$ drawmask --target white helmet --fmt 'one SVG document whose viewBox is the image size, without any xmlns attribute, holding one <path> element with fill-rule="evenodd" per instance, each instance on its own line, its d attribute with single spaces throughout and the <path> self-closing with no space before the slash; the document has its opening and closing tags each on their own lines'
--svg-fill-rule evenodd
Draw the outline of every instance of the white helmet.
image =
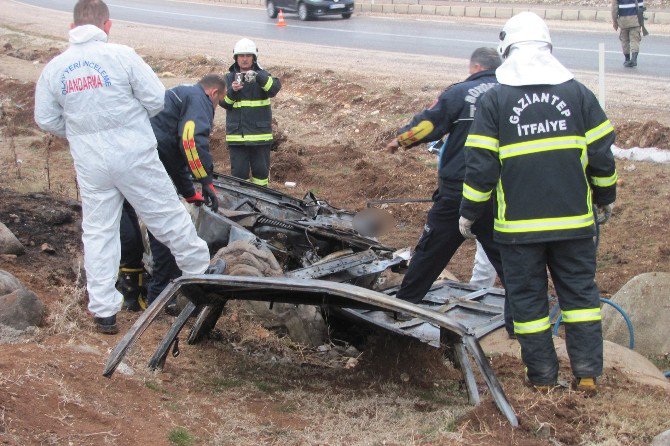
<svg viewBox="0 0 670 446">
<path fill-rule="evenodd" d="M 552 46 L 549 30 L 545 22 L 539 16 L 532 12 L 524 11 L 514 16 L 507 21 L 500 34 L 500 41 L 498 47 L 498 51 L 503 58 L 507 57 L 510 46 L 516 43 L 528 41 L 537 41 L 544 42 Z"/>
<path fill-rule="evenodd" d="M 258 54 L 257 48 L 254 42 L 248 38 L 244 38 L 235 43 L 233 55 L 235 59 L 237 55 L 244 54 L 249 54 L 253 55 L 255 60 Z"/>
</svg>

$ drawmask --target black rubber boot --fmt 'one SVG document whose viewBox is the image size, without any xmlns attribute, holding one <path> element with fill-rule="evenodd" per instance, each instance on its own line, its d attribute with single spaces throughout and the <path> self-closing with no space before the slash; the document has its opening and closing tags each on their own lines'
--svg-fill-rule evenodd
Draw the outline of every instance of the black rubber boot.
<svg viewBox="0 0 670 446">
<path fill-rule="evenodd" d="M 126 268 L 122 267 L 120 269 L 117 287 L 124 297 L 123 308 L 129 311 L 135 312 L 142 311 L 147 307 L 143 291 L 143 269 L 139 268 Z"/>
<path fill-rule="evenodd" d="M 637 62 L 638 52 L 634 52 L 632 53 L 631 62 L 631 67 L 635 67 L 637 66 Z"/>
<path fill-rule="evenodd" d="M 630 59 L 630 54 L 624 54 L 625 60 L 623 64 L 625 67 L 629 67 Z"/>
<path fill-rule="evenodd" d="M 96 324 L 96 330 L 101 333 L 113 335 L 119 332 L 118 326 L 116 324 L 116 315 L 106 317 L 93 317 Z"/>
</svg>

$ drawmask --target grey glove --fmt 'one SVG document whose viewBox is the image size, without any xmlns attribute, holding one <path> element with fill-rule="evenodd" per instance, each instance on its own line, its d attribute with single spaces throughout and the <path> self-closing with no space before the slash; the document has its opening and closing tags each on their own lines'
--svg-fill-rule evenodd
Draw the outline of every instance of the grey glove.
<svg viewBox="0 0 670 446">
<path fill-rule="evenodd" d="M 459 230 L 463 237 L 467 239 L 476 239 L 476 236 L 472 233 L 471 228 L 473 223 L 474 222 L 462 216 L 459 219 Z"/>
<path fill-rule="evenodd" d="M 245 81 L 245 82 L 250 83 L 255 82 L 256 80 L 257 72 L 256 72 L 252 70 L 248 70 L 250 71 L 246 71 L 244 75 Z"/>
<path fill-rule="evenodd" d="M 604 205 L 596 205 L 596 209 L 597 213 L 596 220 L 598 224 L 603 224 L 607 222 L 611 216 L 614 205 L 614 203 Z"/>
</svg>

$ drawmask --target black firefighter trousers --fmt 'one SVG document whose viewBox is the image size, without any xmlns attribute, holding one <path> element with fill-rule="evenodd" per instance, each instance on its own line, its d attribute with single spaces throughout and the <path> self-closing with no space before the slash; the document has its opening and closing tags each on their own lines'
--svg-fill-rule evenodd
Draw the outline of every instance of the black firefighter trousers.
<svg viewBox="0 0 670 446">
<path fill-rule="evenodd" d="M 144 249 L 139 222 L 135 211 L 128 202 L 124 201 L 120 227 L 121 249 L 121 268 L 142 270 Z M 159 241 L 149 232 L 150 247 L 153 261 L 151 278 L 147 288 L 147 304 L 152 303 L 171 281 L 182 275 L 169 248 Z"/>
<path fill-rule="evenodd" d="M 596 257 L 596 248 L 592 238 L 526 244 L 500 244 L 506 281 L 506 288 L 514 319 L 514 329 L 521 347 L 522 360 L 526 366 L 529 382 L 538 385 L 555 385 L 558 377 L 559 364 L 553 342 L 549 316 L 547 266 L 551 275 L 558 297 L 566 332 L 566 346 L 573 374 L 578 378 L 599 376 L 602 372 L 603 362 L 603 346 L 599 294 L 595 281 Z"/>
<path fill-rule="evenodd" d="M 414 303 L 420 303 L 434 282 L 450 261 L 457 250 L 465 240 L 459 230 L 458 219 L 462 195 L 452 192 L 443 194 L 438 194 L 432 207 L 429 211 L 424 229 L 416 247 L 408 268 L 396 297 Z M 505 282 L 499 247 L 500 245 L 493 240 L 493 202 L 489 200 L 485 213 L 473 223 L 472 230 L 483 247 L 489 260 L 495 269 L 504 287 Z M 507 298 L 505 300 L 505 326 L 509 334 L 513 333 L 512 318 Z"/>
<path fill-rule="evenodd" d="M 231 169 L 231 175 L 237 178 L 243 179 L 262 186 L 267 186 L 269 181 L 270 161 L 270 157 L 272 142 L 266 144 L 256 145 L 228 145 L 229 150 Z"/>
</svg>

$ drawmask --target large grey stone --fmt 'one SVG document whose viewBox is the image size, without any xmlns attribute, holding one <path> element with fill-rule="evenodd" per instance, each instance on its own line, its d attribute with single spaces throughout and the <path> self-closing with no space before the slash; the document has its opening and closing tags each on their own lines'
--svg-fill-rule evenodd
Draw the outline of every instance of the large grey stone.
<svg viewBox="0 0 670 446">
<path fill-rule="evenodd" d="M 610 299 L 622 308 L 628 315 L 634 327 L 635 341 L 635 350 L 644 355 L 648 356 L 665 354 L 670 352 L 670 338 L 669 334 L 670 320 L 670 273 L 647 273 L 636 276 L 627 283 Z M 603 309 L 603 334 L 606 339 L 625 346 L 629 346 L 629 332 L 624 319 L 616 310 L 609 305 L 605 305 Z"/>
<path fill-rule="evenodd" d="M 45 314 L 45 306 L 37 296 L 30 291 L 24 289 L 20 289 L 0 297 L 0 324 L 19 330 L 24 330 L 32 326 L 38 326 L 42 324 Z"/>
<path fill-rule="evenodd" d="M 642 355 L 625 347 L 609 341 L 604 341 L 604 361 L 605 375 L 610 369 L 615 369 L 635 382 L 658 387 L 670 392 L 670 382 L 657 367 Z M 502 354 L 520 358 L 520 348 L 517 340 L 510 340 L 504 329 L 499 329 L 485 336 L 481 341 L 482 348 L 487 356 L 496 356 Z M 564 339 L 555 336 L 553 340 L 557 355 L 560 361 L 565 364 L 570 364 Z M 520 367 L 519 373 L 521 377 L 523 372 Z"/>
<path fill-rule="evenodd" d="M 12 232 L 2 223 L 0 221 L 0 254 L 11 254 L 20 255 L 25 252 L 25 248 Z"/>
<path fill-rule="evenodd" d="M 20 289 L 24 289 L 23 284 L 14 276 L 8 272 L 0 269 L 0 297 Z"/>
<path fill-rule="evenodd" d="M 651 446 L 669 446 L 670 444 L 670 430 L 666 430 L 668 431 L 663 432 L 655 437 L 654 438 L 651 444 Z"/>
</svg>

